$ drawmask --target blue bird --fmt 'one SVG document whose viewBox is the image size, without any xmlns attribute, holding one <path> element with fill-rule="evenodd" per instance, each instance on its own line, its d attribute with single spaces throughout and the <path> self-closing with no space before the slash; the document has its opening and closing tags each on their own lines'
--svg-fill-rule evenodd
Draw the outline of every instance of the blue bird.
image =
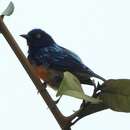
<svg viewBox="0 0 130 130">
<path fill-rule="evenodd" d="M 75 75 L 79 80 L 81 84 L 87 84 L 91 85 L 93 84 L 91 79 L 89 78 L 94 77 L 100 79 L 103 81 L 105 81 L 105 79 L 95 73 L 85 65 L 83 63 L 79 56 L 76 55 L 76 54 L 69 50 L 65 48 L 58 45 L 49 34 L 44 31 L 40 29 L 33 29 L 27 34 L 20 35 L 23 37 L 27 40 L 28 50 L 28 59 L 29 61 L 32 65 L 38 77 L 42 80 L 48 84 L 54 89 L 58 89 L 59 86 L 63 78 L 63 73 L 66 71 L 68 71 Z"/>
</svg>

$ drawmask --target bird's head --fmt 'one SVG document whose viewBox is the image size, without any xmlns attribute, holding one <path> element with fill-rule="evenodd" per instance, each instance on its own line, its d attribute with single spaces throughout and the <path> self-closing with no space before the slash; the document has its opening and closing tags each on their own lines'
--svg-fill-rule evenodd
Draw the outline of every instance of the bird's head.
<svg viewBox="0 0 130 130">
<path fill-rule="evenodd" d="M 33 47 L 42 47 L 40 46 L 44 47 L 54 44 L 54 41 L 51 36 L 44 31 L 40 29 L 34 29 L 29 32 L 27 33 L 29 34 L 23 34 L 19 36 L 21 36 L 27 40 L 27 42 L 28 46 Z"/>
</svg>

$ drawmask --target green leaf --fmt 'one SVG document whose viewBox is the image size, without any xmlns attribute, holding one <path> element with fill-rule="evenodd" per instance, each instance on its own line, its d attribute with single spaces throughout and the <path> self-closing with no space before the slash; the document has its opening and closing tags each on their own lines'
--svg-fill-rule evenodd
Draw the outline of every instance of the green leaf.
<svg viewBox="0 0 130 130">
<path fill-rule="evenodd" d="M 57 93 L 57 96 L 66 95 L 74 97 L 80 99 L 84 99 L 87 103 L 87 101 L 93 103 L 97 103 L 102 102 L 98 99 L 94 98 L 87 95 L 86 96 L 81 86 L 80 81 L 76 78 L 78 77 L 75 77 L 72 73 L 68 72 L 64 72 L 64 77 L 61 83 Z"/>
<path fill-rule="evenodd" d="M 10 2 L 6 9 L 5 9 L 1 15 L 4 16 L 10 16 L 14 11 L 14 6 L 13 2 Z"/>
<path fill-rule="evenodd" d="M 109 80 L 105 82 L 102 86 L 103 90 L 102 88 L 101 97 L 100 95 L 101 100 L 113 110 L 121 112 L 130 112 L 130 80 L 128 79 L 120 79 L 116 80 Z"/>
</svg>

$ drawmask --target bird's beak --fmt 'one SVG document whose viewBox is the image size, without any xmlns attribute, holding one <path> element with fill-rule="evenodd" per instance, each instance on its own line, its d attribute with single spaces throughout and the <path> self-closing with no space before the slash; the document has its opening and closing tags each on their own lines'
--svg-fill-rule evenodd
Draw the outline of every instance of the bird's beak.
<svg viewBox="0 0 130 130">
<path fill-rule="evenodd" d="M 24 34 L 20 35 L 20 36 L 26 39 L 28 39 L 28 35 L 27 34 Z"/>
</svg>

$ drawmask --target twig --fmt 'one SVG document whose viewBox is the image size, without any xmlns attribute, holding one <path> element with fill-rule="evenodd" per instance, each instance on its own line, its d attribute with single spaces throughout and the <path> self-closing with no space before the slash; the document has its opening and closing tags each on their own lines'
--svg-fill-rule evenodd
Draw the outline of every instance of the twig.
<svg viewBox="0 0 130 130">
<path fill-rule="evenodd" d="M 75 121 L 71 123 L 71 126 L 78 122 L 79 120 L 87 116 L 92 114 L 103 110 L 108 109 L 108 107 L 104 104 L 103 103 L 97 104 L 93 104 L 89 103 L 85 106 L 87 107 L 82 107 L 77 111 L 76 116 L 77 117 Z"/>
<path fill-rule="evenodd" d="M 104 110 L 110 108 L 103 103 L 102 102 L 97 104 L 93 104 L 89 102 L 88 102 L 84 104 L 84 101 L 81 105 L 79 110 L 70 116 L 74 117 L 72 118 L 75 119 L 76 118 L 76 120 L 75 120 L 71 123 L 71 126 L 78 122 L 78 121 L 84 117 L 85 117 L 91 114 Z M 101 86 L 100 87 L 99 82 L 97 86 L 96 85 L 94 80 L 92 81 L 93 83 L 94 88 L 92 96 L 93 97 L 97 98 L 95 97 L 99 96 L 100 93 L 97 92 L 99 91 Z"/>
</svg>

